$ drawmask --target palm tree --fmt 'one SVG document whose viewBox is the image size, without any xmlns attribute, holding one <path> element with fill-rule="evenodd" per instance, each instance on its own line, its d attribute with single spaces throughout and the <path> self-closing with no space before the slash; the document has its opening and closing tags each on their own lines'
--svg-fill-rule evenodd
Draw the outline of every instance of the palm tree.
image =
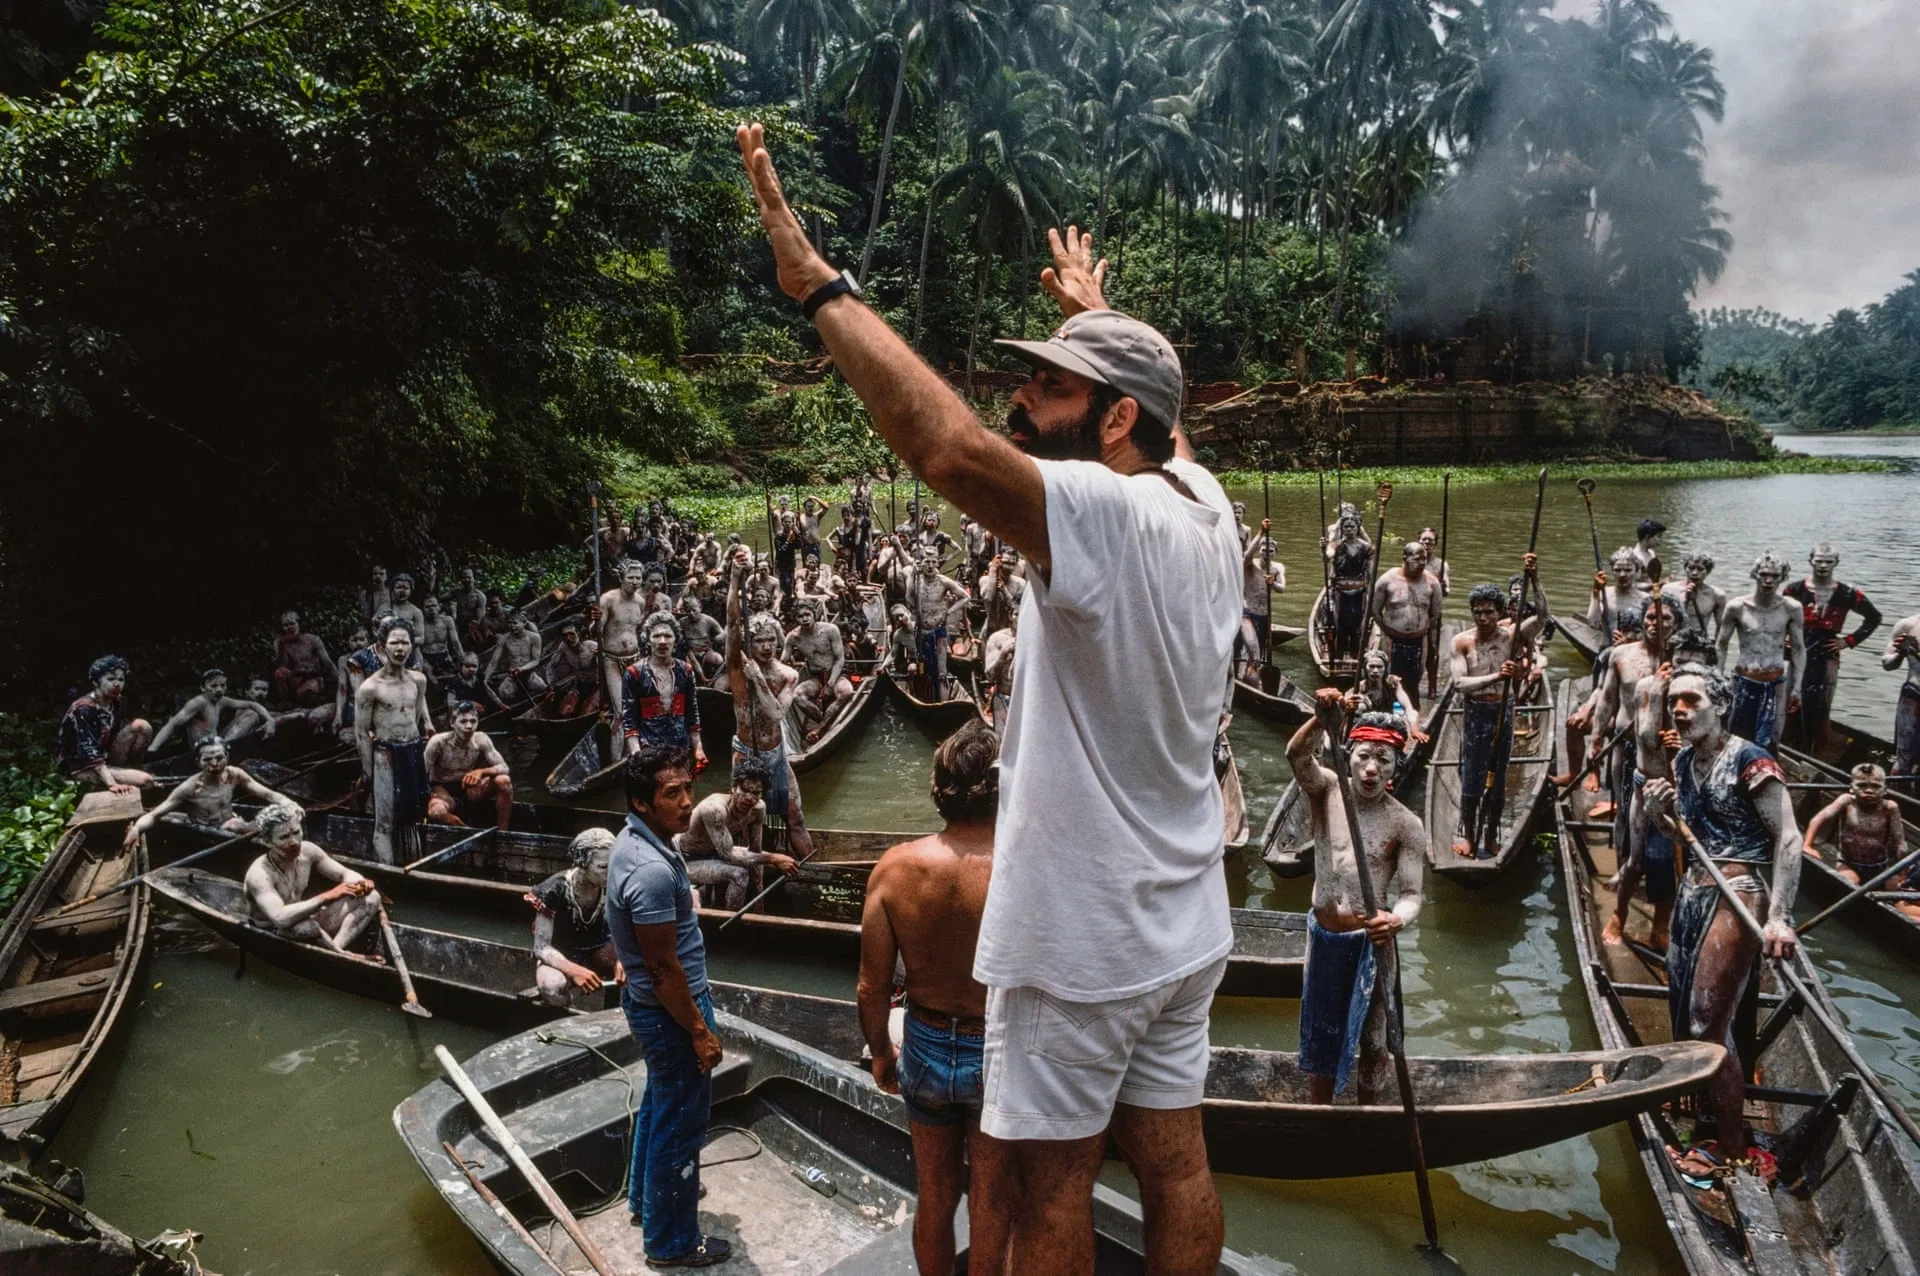
<svg viewBox="0 0 1920 1276">
<path fill-rule="evenodd" d="M 817 125 L 813 101 L 822 57 L 834 40 L 858 34 L 865 19 L 854 0 L 750 0 L 742 15 L 747 28 L 749 46 L 763 57 L 785 56 L 795 74 L 802 117 L 811 128 Z M 818 147 L 809 147 L 809 196 L 818 201 Z M 822 229 L 817 211 L 810 215 L 816 248 L 822 243 Z"/>
</svg>

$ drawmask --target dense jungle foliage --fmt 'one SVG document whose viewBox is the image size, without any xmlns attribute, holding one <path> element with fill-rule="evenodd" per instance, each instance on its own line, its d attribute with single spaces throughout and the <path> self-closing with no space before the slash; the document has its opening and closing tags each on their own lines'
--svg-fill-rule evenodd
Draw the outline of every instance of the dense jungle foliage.
<svg viewBox="0 0 1920 1276">
<path fill-rule="evenodd" d="M 586 476 L 831 478 L 885 459 L 846 388 L 831 381 L 787 394 L 769 365 L 817 355 L 813 335 L 775 291 L 738 174 L 729 126 L 750 115 L 770 119 L 787 184 L 829 256 L 856 269 L 874 302 L 940 367 L 993 366 L 992 337 L 1046 332 L 1053 318 L 1034 281 L 1048 224 L 1090 226 L 1114 265 L 1112 298 L 1175 335 L 1197 381 L 1382 369 L 1395 323 L 1455 328 L 1529 276 L 1582 333 L 1595 364 L 1686 363 L 1687 296 L 1718 271 L 1730 244 L 1702 170 L 1701 126 L 1723 108 L 1710 53 L 1679 36 L 1652 0 L 1601 0 L 1585 17 L 1557 18 L 1545 0 L 1113 0 L 1091 7 L 1044 0 L 672 0 L 658 12 L 597 0 L 16 0 L 0 25 L 0 410 L 13 463 L 0 470 L 0 677 L 65 682 L 130 629 L 244 627 L 320 582 L 353 580 L 375 554 L 398 564 L 553 543 L 582 520 Z M 729 358 L 689 375 L 682 356 L 711 353 Z"/>
</svg>

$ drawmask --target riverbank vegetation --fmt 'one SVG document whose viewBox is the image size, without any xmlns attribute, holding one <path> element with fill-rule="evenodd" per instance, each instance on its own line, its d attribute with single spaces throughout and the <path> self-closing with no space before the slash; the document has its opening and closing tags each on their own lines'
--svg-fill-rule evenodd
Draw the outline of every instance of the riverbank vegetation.
<svg viewBox="0 0 1920 1276">
<path fill-rule="evenodd" d="M 1817 328 L 1765 311 L 1710 311 L 1704 316 L 1701 359 L 1692 376 L 1695 384 L 1747 411 L 1806 430 L 1908 432 L 1920 430 L 1920 273 L 1918 269 L 1884 298 L 1859 310 L 1843 309 Z"/>
<path fill-rule="evenodd" d="M 762 475 L 777 483 L 840 477 L 885 456 L 841 385 L 796 388 L 749 364 L 687 370 L 690 355 L 749 355 L 788 364 L 818 353 L 811 330 L 775 291 L 739 177 L 730 124 L 766 117 L 792 194 L 826 254 L 862 275 L 873 303 L 957 379 L 994 364 L 993 338 L 1049 331 L 1054 318 L 1035 281 L 1048 224 L 1087 225 L 1113 264 L 1111 298 L 1173 334 L 1196 381 L 1391 370 L 1397 324 L 1434 335 L 1521 294 L 1584 318 L 1581 350 L 1596 368 L 1682 368 L 1689 359 L 1688 293 L 1718 271 L 1729 243 L 1702 170 L 1701 122 L 1719 117 L 1723 95 L 1710 56 L 1642 0 L 1601 0 L 1586 16 L 1558 17 L 1536 0 L 1112 3 L 1091 10 L 990 0 L 929 7 L 914 0 L 677 0 L 658 13 L 603 1 L 93 0 L 0 22 L 0 395 L 13 463 L 0 471 L 0 680 L 68 680 L 85 662 L 71 635 L 128 647 L 187 608 L 238 633 L 319 583 L 354 580 L 372 557 L 414 566 L 456 547 L 551 545 L 582 523 L 583 479 L 650 475 L 653 491 Z M 54 598 L 66 624 L 37 624 Z"/>
<path fill-rule="evenodd" d="M 0 918 L 4 918 L 16 897 L 45 862 L 77 802 L 78 790 L 55 771 L 44 724 L 21 720 L 14 715 L 0 714 L 0 768 Z"/>
</svg>

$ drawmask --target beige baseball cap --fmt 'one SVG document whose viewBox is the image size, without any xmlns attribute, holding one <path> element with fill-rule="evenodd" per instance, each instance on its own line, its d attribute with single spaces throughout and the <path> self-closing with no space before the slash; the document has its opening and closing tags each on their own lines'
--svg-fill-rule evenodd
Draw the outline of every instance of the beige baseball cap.
<svg viewBox="0 0 1920 1276">
<path fill-rule="evenodd" d="M 1172 430 L 1180 420 L 1184 383 L 1180 361 L 1170 342 L 1152 326 L 1112 309 L 1088 310 L 1072 316 L 1045 342 L 1003 339 L 995 342 L 1034 366 L 1057 368 L 1090 378 L 1136 400 L 1144 413 Z"/>
</svg>

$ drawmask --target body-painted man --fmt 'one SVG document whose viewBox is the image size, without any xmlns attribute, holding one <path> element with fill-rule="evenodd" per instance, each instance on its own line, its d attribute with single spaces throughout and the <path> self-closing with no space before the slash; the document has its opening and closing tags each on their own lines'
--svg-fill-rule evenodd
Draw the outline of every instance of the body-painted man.
<svg viewBox="0 0 1920 1276">
<path fill-rule="evenodd" d="M 413 600 L 414 581 L 408 573 L 400 573 L 393 576 L 391 585 L 392 599 L 389 609 L 393 615 L 408 623 L 418 649 L 425 627 L 425 614 Z"/>
<path fill-rule="evenodd" d="M 319 635 L 302 632 L 299 614 L 288 610 L 280 616 L 280 635 L 276 638 L 272 683 L 274 694 L 282 703 L 291 703 L 304 708 L 314 708 L 325 704 L 327 679 L 333 668 L 333 661 Z"/>
<path fill-rule="evenodd" d="M 1459 774 L 1460 796 L 1459 824 L 1452 843 L 1455 854 L 1465 858 L 1493 858 L 1505 799 L 1506 776 L 1514 732 L 1514 686 L 1531 671 L 1526 657 L 1542 623 L 1538 615 L 1515 622 L 1504 619 L 1505 595 L 1499 586 L 1482 582 L 1469 593 L 1469 604 L 1475 625 L 1453 638 L 1450 654 L 1452 684 L 1461 698 L 1464 715 Z M 1534 554 L 1522 559 L 1528 574 L 1536 568 Z"/>
<path fill-rule="evenodd" d="M 1425 548 L 1418 540 L 1404 542 L 1402 566 L 1382 573 L 1373 586 L 1372 616 L 1389 651 L 1389 668 L 1412 698 L 1410 709 L 1419 710 L 1419 687 L 1424 677 L 1427 645 L 1437 631 L 1441 622 L 1442 593 L 1438 579 L 1428 572 Z"/>
<path fill-rule="evenodd" d="M 510 825 L 514 792 L 508 763 L 486 733 L 479 730 L 480 715 L 477 706 L 468 700 L 452 704 L 450 731 L 439 733 L 427 741 L 423 756 L 430 788 L 425 817 L 432 823 L 462 827 L 467 825 L 458 813 L 462 805 L 482 806 L 492 802 L 495 828 L 506 830 Z"/>
<path fill-rule="evenodd" d="M 929 700 L 946 699 L 946 666 L 949 631 L 963 620 L 970 600 L 961 585 L 940 573 L 938 552 L 924 542 L 919 550 L 918 565 L 908 587 L 908 605 L 913 611 L 919 642 L 919 663 L 924 677 L 931 681 L 926 695 Z"/>
<path fill-rule="evenodd" d="M 1896 621 L 1881 660 L 1883 669 L 1891 671 L 1905 665 L 1905 675 L 1897 704 L 1894 723 L 1895 759 L 1892 775 L 1910 794 L 1915 788 L 1913 777 L 1920 774 L 1920 612 Z"/>
<path fill-rule="evenodd" d="M 1817 847 L 1830 844 L 1836 852 L 1838 873 L 1856 887 L 1906 855 L 1905 835 L 1899 803 L 1887 794 L 1887 773 L 1877 764 L 1863 763 L 1852 768 L 1850 789 L 1814 815 L 1805 829 L 1805 854 L 1819 858 Z M 1887 890 L 1899 889 L 1889 883 Z"/>
<path fill-rule="evenodd" d="M 622 683 L 627 666 L 640 656 L 643 643 L 642 626 L 650 614 L 641 596 L 646 580 L 646 567 L 636 560 L 620 564 L 620 586 L 603 594 L 600 600 L 601 620 L 595 637 L 598 643 L 606 705 L 613 721 L 623 721 Z"/>
<path fill-rule="evenodd" d="M 582 636 L 583 624 L 569 620 L 562 627 L 559 641 L 546 659 L 545 672 L 554 715 L 563 718 L 598 712 L 601 699 L 598 645 Z"/>
<path fill-rule="evenodd" d="M 809 743 L 819 739 L 853 697 L 855 687 L 845 674 L 846 642 L 842 631 L 830 621 L 820 619 L 820 604 L 812 598 L 803 596 L 796 603 L 797 627 L 786 637 L 786 658 L 803 673 L 794 701 L 804 725 L 805 737 Z"/>
<path fill-rule="evenodd" d="M 262 785 L 241 767 L 229 763 L 226 743 L 217 734 L 201 738 L 195 749 L 199 769 L 173 789 L 167 797 L 128 826 L 123 845 L 129 849 L 160 820 L 166 819 L 230 833 L 244 832 L 253 826 L 233 809 L 236 797 L 265 806 L 290 800 Z"/>
<path fill-rule="evenodd" d="M 1727 595 L 1707 581 L 1715 565 L 1713 557 L 1704 551 L 1686 555 L 1684 562 L 1685 579 L 1681 581 L 1668 581 L 1663 590 L 1672 599 L 1678 619 L 1676 643 L 1685 642 L 1689 647 L 1704 650 L 1710 661 L 1717 658 L 1717 643 L 1728 600 Z"/>
<path fill-rule="evenodd" d="M 190 746 L 208 735 L 220 735 L 223 716 L 231 712 L 237 718 L 241 710 L 253 710 L 255 716 L 251 724 L 265 739 L 274 735 L 275 717 L 272 711 L 254 701 L 227 696 L 229 678 L 225 671 L 217 668 L 203 671 L 200 693 L 191 698 L 154 733 L 149 751 L 158 754 L 177 733 Z M 229 733 L 225 737 L 230 745 L 239 733 L 233 729 L 238 724 L 229 718 Z"/>
<path fill-rule="evenodd" d="M 1755 585 L 1751 593 L 1729 602 L 1717 643 L 1721 666 L 1733 670 L 1734 699 L 1727 729 L 1771 752 L 1782 739 L 1789 712 L 1798 708 L 1798 692 L 1806 656 L 1802 609 L 1779 592 L 1788 572 L 1784 561 L 1769 551 L 1757 559 L 1750 573 Z M 1739 660 L 1730 664 L 1728 650 L 1736 637 L 1739 643 Z"/>
<path fill-rule="evenodd" d="M 1637 528 L 1637 538 L 1632 550 L 1636 565 L 1635 584 L 1644 591 L 1650 591 L 1656 583 L 1664 578 L 1664 570 L 1658 553 L 1666 527 L 1659 519 L 1649 517 L 1641 520 Z"/>
<path fill-rule="evenodd" d="M 676 847 L 686 861 L 689 879 L 697 886 L 720 888 L 722 906 L 734 912 L 744 907 L 751 891 L 757 892 L 763 885 L 763 865 L 771 864 L 782 874 L 791 874 L 797 866 L 792 856 L 763 849 L 766 815 L 764 797 L 770 780 L 764 767 L 749 759 L 734 766 L 729 790 L 707 796 L 694 807 L 688 829 L 676 839 Z"/>
<path fill-rule="evenodd" d="M 1673 1038 L 1711 1041 L 1726 1048 L 1726 1057 L 1708 1085 L 1708 1099 L 1717 1124 L 1717 1148 L 1704 1148 L 1725 1163 L 1747 1155 L 1748 1136 L 1743 1117 L 1745 1082 L 1752 1064 L 1752 1027 L 1757 1010 L 1761 946 L 1771 958 L 1791 958 L 1797 949 L 1792 914 L 1802 862 L 1802 840 L 1780 766 L 1763 748 L 1728 731 L 1725 720 L 1734 703 L 1734 690 L 1724 673 L 1692 664 L 1675 669 L 1666 696 L 1675 728 L 1664 740 L 1675 752 L 1672 781 L 1649 780 L 1643 798 L 1655 819 L 1675 814 L 1716 862 L 1751 914 L 1763 921 L 1764 939 L 1750 933 L 1691 849 L 1673 921 L 1667 972 Z M 1770 863 L 1774 872 L 1770 889 L 1762 873 Z"/>
<path fill-rule="evenodd" d="M 799 785 L 785 752 L 784 718 L 798 690 L 799 674 L 777 657 L 784 636 L 774 616 L 761 611 L 748 620 L 740 597 L 745 575 L 744 565 L 736 560 L 729 579 L 726 667 L 735 705 L 736 731 L 732 746 L 734 768 L 755 760 L 768 777 L 765 799 L 769 815 L 787 820 L 790 845 L 803 855 L 810 854 L 813 846 L 805 828 Z"/>
<path fill-rule="evenodd" d="M 1636 584 L 1640 564 L 1632 547 L 1621 547 L 1611 556 L 1608 573 L 1596 573 L 1586 617 L 1588 624 L 1600 631 L 1602 648 L 1614 641 L 1615 618 L 1623 611 L 1644 609 L 1647 593 Z"/>
<path fill-rule="evenodd" d="M 418 646 L 430 678 L 436 682 L 441 682 L 455 674 L 464 653 L 455 619 L 443 612 L 438 598 L 429 593 L 421 604 L 422 623 L 419 633 Z"/>
<path fill-rule="evenodd" d="M 369 627 L 380 614 L 391 610 L 392 596 L 388 586 L 388 574 L 385 566 L 375 565 L 370 568 L 369 582 L 359 590 L 357 596 L 359 619 Z"/>
<path fill-rule="evenodd" d="M 631 755 L 648 745 L 684 752 L 692 757 L 696 773 L 708 763 L 701 737 L 695 672 L 690 662 L 674 657 L 680 633 L 670 613 L 661 610 L 645 620 L 642 631 L 648 648 L 645 658 L 629 664 L 623 673 L 622 730 L 625 751 Z"/>
<path fill-rule="evenodd" d="M 615 838 L 609 829 L 591 828 L 575 836 L 569 844 L 570 867 L 553 874 L 528 891 L 525 898 L 534 911 L 532 951 L 536 958 L 535 983 L 540 999 L 549 1005 L 568 1006 L 577 991 L 589 994 L 599 993 L 606 981 L 618 983 L 624 978 L 604 908 L 608 865 Z M 597 998 L 582 1008 L 599 1009 Z"/>
<path fill-rule="evenodd" d="M 451 596 L 450 605 L 465 648 L 479 652 L 484 645 L 480 626 L 487 612 L 488 598 L 477 586 L 474 569 L 468 568 L 461 571 L 460 588 Z"/>
<path fill-rule="evenodd" d="M 1258 535 L 1249 535 L 1244 542 L 1242 553 L 1242 619 L 1239 645 L 1242 662 L 1240 675 L 1251 683 L 1260 679 L 1259 668 L 1269 661 L 1271 645 L 1271 594 L 1284 592 L 1286 587 L 1285 566 L 1275 558 L 1276 547 L 1271 534 L 1271 521 L 1264 518 Z"/>
<path fill-rule="evenodd" d="M 1622 729 L 1630 729 L 1630 744 L 1622 752 L 1613 790 L 1619 810 L 1615 818 L 1614 845 L 1624 853 L 1616 885 L 1615 912 L 1603 928 L 1603 943 L 1623 944 L 1632 896 L 1643 882 L 1654 916 L 1648 946 L 1664 951 L 1677 888 L 1672 841 L 1647 812 L 1643 789 L 1653 779 L 1673 779 L 1668 756 L 1660 741 L 1666 725 L 1666 675 L 1674 617 L 1667 597 L 1651 597 L 1643 614 L 1626 613 L 1621 619 L 1627 633 L 1639 632 L 1639 641 L 1618 644 L 1612 649 L 1600 683 L 1597 719 L 1607 724 L 1607 737 Z"/>
<path fill-rule="evenodd" d="M 1350 822 L 1337 775 L 1320 760 L 1322 742 L 1341 730 L 1341 692 L 1328 688 L 1317 693 L 1317 711 L 1290 739 L 1287 756 L 1310 808 L 1315 851 L 1315 878 L 1301 1014 L 1299 1064 L 1308 1077 L 1310 1102 L 1331 1104 L 1358 1064 L 1358 1102 L 1375 1103 L 1390 1091 L 1392 1062 L 1387 1046 L 1388 991 L 1396 982 L 1394 935 L 1416 920 L 1420 911 L 1426 832 L 1419 818 L 1389 794 L 1407 738 L 1403 719 L 1370 712 L 1356 718 L 1347 739 L 1350 784 L 1376 910 L 1369 916 L 1365 910 Z"/>
<path fill-rule="evenodd" d="M 1440 557 L 1438 546 L 1438 538 L 1433 528 L 1427 527 L 1420 532 L 1418 539 L 1427 552 L 1427 571 L 1439 581 L 1442 597 L 1450 596 L 1452 587 L 1450 565 Z"/>
<path fill-rule="evenodd" d="M 1829 542 L 1816 543 L 1809 556 L 1810 576 L 1787 585 L 1781 593 L 1801 607 L 1806 653 L 1800 684 L 1799 730 L 1802 747 L 1818 751 L 1828 746 L 1832 702 L 1842 653 L 1868 641 L 1881 622 L 1881 613 L 1862 591 L 1835 578 L 1839 555 Z M 1851 634 L 1844 632 L 1849 615 L 1857 613 L 1861 621 Z"/>
<path fill-rule="evenodd" d="M 433 733 L 427 705 L 425 674 L 407 667 L 414 650 L 411 631 L 399 617 L 390 617 L 381 627 L 378 644 L 382 660 L 380 669 L 363 681 L 355 695 L 355 732 L 361 764 L 372 791 L 374 823 L 373 842 L 375 855 L 382 863 L 399 863 L 397 842 L 405 842 L 408 851 L 415 840 L 413 829 L 428 813 L 429 785 L 424 757 L 426 738 Z"/>
<path fill-rule="evenodd" d="M 249 866 L 243 881 L 252 922 L 296 940 L 346 953 L 366 928 L 376 922 L 382 901 L 371 880 L 335 861 L 323 848 L 304 839 L 304 811 L 292 803 L 276 803 L 263 810 L 258 818 L 258 839 L 268 849 Z M 315 874 L 335 885 L 309 899 L 305 894 Z"/>
<path fill-rule="evenodd" d="M 517 705 L 544 695 L 547 689 L 546 679 L 541 670 L 543 659 L 543 641 L 539 627 L 527 611 L 517 607 L 509 615 L 509 628 L 495 644 L 483 675 L 495 699 L 503 705 Z"/>
<path fill-rule="evenodd" d="M 1330 561 L 1334 634 L 1332 659 L 1355 659 L 1359 656 L 1362 640 L 1361 628 L 1372 561 L 1372 546 L 1364 532 L 1359 514 L 1351 505 L 1342 505 L 1335 538 L 1329 540 L 1326 552 Z"/>
<path fill-rule="evenodd" d="M 145 719 L 120 720 L 125 683 L 130 670 L 129 662 L 116 655 L 106 655 L 94 661 L 87 674 L 92 690 L 71 702 L 58 727 L 55 753 L 61 772 L 82 786 L 125 794 L 152 782 L 152 776 L 134 765 L 145 756 L 153 730 Z"/>
</svg>

